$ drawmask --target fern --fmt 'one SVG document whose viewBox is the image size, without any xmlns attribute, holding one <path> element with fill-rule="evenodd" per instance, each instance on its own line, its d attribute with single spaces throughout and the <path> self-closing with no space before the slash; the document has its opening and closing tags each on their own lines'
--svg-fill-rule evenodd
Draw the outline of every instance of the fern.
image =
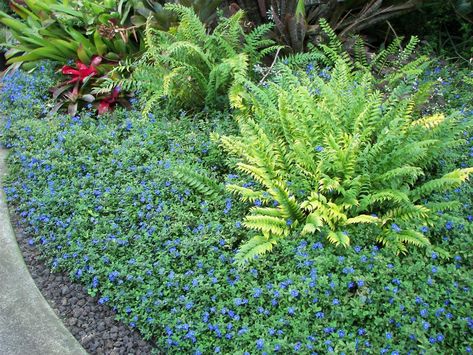
<svg viewBox="0 0 473 355">
<path fill-rule="evenodd" d="M 424 71 L 429 62 L 427 56 L 420 56 L 413 60 L 411 60 L 415 53 L 419 40 L 416 36 L 411 37 L 403 49 L 402 45 L 404 37 L 396 37 L 394 40 L 387 48 L 372 56 L 367 55 L 365 44 L 360 36 L 355 37 L 352 53 L 350 54 L 343 48 L 343 44 L 326 20 L 322 18 L 319 22 L 319 25 L 326 38 L 326 41 L 312 48 L 306 53 L 299 53 L 284 57 L 279 62 L 280 65 L 285 65 L 293 69 L 302 68 L 309 64 L 317 71 L 322 67 L 334 67 L 337 62 L 342 61 L 347 65 L 348 69 L 352 70 L 356 68 L 362 72 L 366 71 L 371 73 L 377 78 L 388 83 L 388 87 L 393 87 L 400 83 L 402 79 L 415 77 Z"/>
<path fill-rule="evenodd" d="M 242 246 L 239 252 L 236 256 L 235 260 L 238 265 L 242 266 L 251 260 L 268 252 L 271 252 L 273 248 L 277 243 L 277 238 L 272 237 L 269 235 L 257 235 L 251 239 L 246 243 Z"/>
<path fill-rule="evenodd" d="M 152 19 L 148 20 L 144 35 L 145 52 L 142 57 L 135 62 L 124 62 L 114 69 L 110 79 L 105 80 L 101 90 L 118 85 L 127 90 L 137 92 L 144 104 L 144 114 L 158 105 L 187 110 L 201 110 L 204 106 L 223 110 L 228 104 L 228 92 L 252 75 L 250 69 L 264 57 L 277 49 L 272 40 L 265 38 L 272 26 L 266 25 L 255 28 L 248 36 L 244 33 L 242 25 L 243 12 L 238 12 L 229 18 L 222 18 L 214 30 L 210 33 L 192 9 L 181 5 L 168 3 L 164 9 L 178 16 L 179 24 L 173 31 L 166 32 L 152 28 Z"/>
<path fill-rule="evenodd" d="M 455 117 L 447 117 L 440 114 L 422 118 L 414 108 L 429 96 L 404 90 L 412 78 L 409 74 L 412 69 L 409 63 L 400 63 L 402 81 L 393 80 L 382 95 L 379 91 L 375 74 L 364 67 L 360 69 L 343 57 L 336 58 L 330 79 L 309 78 L 307 74 L 282 65 L 264 88 L 245 81 L 232 93 L 232 101 L 238 110 L 236 117 L 240 130 L 240 136 L 221 136 L 221 147 L 237 159 L 236 166 L 242 173 L 249 175 L 258 183 L 257 188 L 228 185 L 227 189 L 245 201 L 261 201 L 261 206 L 250 209 L 244 224 L 259 235 L 241 245 L 236 258 L 240 264 L 272 250 L 277 241 L 296 231 L 304 235 L 322 233 L 330 243 L 347 247 L 351 241 L 351 233 L 358 224 L 370 224 L 378 233 L 375 240 L 397 253 L 406 253 L 410 246 L 431 248 L 429 239 L 416 230 L 419 224 L 428 224 L 437 218 L 437 210 L 455 208 L 455 203 L 444 204 L 423 202 L 425 196 L 459 187 L 473 171 L 473 168 L 456 170 L 441 177 L 432 177 L 428 171 L 448 148 L 458 140 L 462 127 Z M 400 42 L 377 57 L 380 65 L 395 51 Z M 405 58 L 411 55 L 415 40 L 403 50 Z M 341 48 L 334 37 L 330 36 L 335 55 Z"/>
<path fill-rule="evenodd" d="M 174 173 L 178 179 L 182 180 L 185 183 L 190 187 L 205 196 L 210 197 L 217 197 L 223 195 L 223 188 L 214 180 L 202 174 L 196 173 L 194 169 L 183 167 L 178 167 L 174 169 Z"/>
</svg>

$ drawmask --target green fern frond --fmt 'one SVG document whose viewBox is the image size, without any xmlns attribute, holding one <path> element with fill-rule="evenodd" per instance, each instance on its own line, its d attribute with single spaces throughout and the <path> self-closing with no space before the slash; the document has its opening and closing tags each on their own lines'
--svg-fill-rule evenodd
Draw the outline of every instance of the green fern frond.
<svg viewBox="0 0 473 355">
<path fill-rule="evenodd" d="M 235 261 L 238 266 L 243 266 L 254 259 L 268 252 L 271 252 L 274 246 L 277 242 L 277 238 L 275 238 L 269 235 L 257 235 L 241 246 L 237 253 L 235 257 Z"/>
<path fill-rule="evenodd" d="M 303 214 L 301 209 L 294 196 L 290 196 L 288 191 L 285 186 L 281 183 L 275 182 L 272 188 L 269 192 L 279 204 L 282 216 L 286 219 L 289 220 L 289 218 L 292 222 L 301 221 L 303 218 Z"/>
<path fill-rule="evenodd" d="M 231 185 L 226 185 L 226 189 L 231 193 L 239 195 L 242 201 L 248 201 L 253 203 L 257 201 L 258 200 L 265 204 L 269 203 L 270 199 L 266 197 L 268 194 L 264 191 L 256 191 L 249 188 L 244 187 L 236 185 L 230 184 Z"/>
<path fill-rule="evenodd" d="M 473 168 L 467 168 L 463 169 L 458 169 L 446 174 L 442 177 L 437 179 L 431 180 L 427 182 L 415 189 L 410 192 L 411 199 L 415 201 L 426 195 L 430 194 L 435 191 L 440 192 L 445 191 L 459 187 L 460 185 L 468 179 L 470 174 L 473 173 Z"/>
<path fill-rule="evenodd" d="M 321 29 L 328 38 L 330 47 L 331 48 L 339 53 L 343 52 L 342 51 L 342 43 L 338 37 L 335 32 L 328 23 L 326 19 L 322 18 L 321 18 L 319 22 L 319 24 Z"/>
<path fill-rule="evenodd" d="M 428 207 L 421 205 L 407 204 L 402 206 L 393 208 L 387 210 L 382 217 L 384 223 L 392 222 L 394 220 L 401 220 L 408 223 L 417 220 L 426 220 L 430 215 L 430 211 Z"/>
<path fill-rule="evenodd" d="M 172 12 L 178 15 L 180 22 L 177 28 L 176 36 L 182 40 L 187 40 L 197 44 L 204 44 L 206 41 L 206 35 L 207 37 L 206 29 L 204 25 L 191 7 L 188 7 L 178 4 L 167 3 L 164 7 L 165 10 Z"/>
<path fill-rule="evenodd" d="M 419 247 L 423 247 L 430 246 L 431 243 L 430 243 L 429 239 L 419 232 L 411 230 L 407 230 L 401 232 L 397 234 L 397 239 L 401 242 L 407 244 L 411 244 Z"/>
<path fill-rule="evenodd" d="M 388 171 L 375 178 L 375 180 L 380 182 L 388 180 L 391 181 L 395 180 L 404 182 L 407 181 L 412 183 L 418 179 L 419 177 L 425 175 L 420 167 L 410 166 L 403 166 L 401 167 L 395 168 Z"/>
<path fill-rule="evenodd" d="M 368 63 L 367 54 L 364 41 L 360 36 L 356 36 L 356 39 L 354 45 L 354 59 L 359 68 L 366 68 L 368 67 Z"/>
<path fill-rule="evenodd" d="M 298 68 L 302 68 L 310 64 L 314 64 L 317 71 L 318 67 L 318 63 L 327 63 L 328 60 L 326 55 L 320 51 L 314 50 L 304 53 L 297 53 L 289 55 L 283 57 L 278 61 L 279 65 L 287 66 L 294 69 Z"/>
<path fill-rule="evenodd" d="M 432 212 L 438 212 L 458 210 L 462 207 L 462 204 L 458 201 L 445 201 L 443 202 L 428 202 L 424 205 Z"/>
<path fill-rule="evenodd" d="M 205 196 L 215 198 L 219 197 L 223 195 L 223 189 L 221 185 L 216 182 L 212 179 L 202 174 L 195 172 L 195 169 L 183 167 L 176 167 L 173 171 L 177 178 L 181 180 L 191 188 Z"/>
<path fill-rule="evenodd" d="M 370 64 L 370 69 L 375 70 L 379 73 L 384 69 L 387 63 L 387 60 L 389 57 L 396 56 L 401 48 L 401 44 L 404 37 L 396 37 L 388 46 L 386 49 L 380 51 L 373 59 Z"/>
</svg>

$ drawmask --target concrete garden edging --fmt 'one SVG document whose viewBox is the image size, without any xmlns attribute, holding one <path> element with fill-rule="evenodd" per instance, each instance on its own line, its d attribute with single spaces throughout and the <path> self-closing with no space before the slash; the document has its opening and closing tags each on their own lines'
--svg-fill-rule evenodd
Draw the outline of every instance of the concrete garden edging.
<svg viewBox="0 0 473 355">
<path fill-rule="evenodd" d="M 44 298 L 36 286 L 26 266 L 16 240 L 11 224 L 6 199 L 1 182 L 6 174 L 5 160 L 8 152 L 0 147 L 0 355 L 34 355 L 38 354 L 83 355 L 87 354 L 80 344 L 65 327 Z"/>
</svg>

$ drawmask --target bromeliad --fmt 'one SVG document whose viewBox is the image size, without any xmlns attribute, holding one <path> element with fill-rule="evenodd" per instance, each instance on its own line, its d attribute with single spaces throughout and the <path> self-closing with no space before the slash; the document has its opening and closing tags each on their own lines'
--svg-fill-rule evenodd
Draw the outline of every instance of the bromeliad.
<svg viewBox="0 0 473 355">
<path fill-rule="evenodd" d="M 101 63 L 103 57 L 95 56 L 92 60 L 90 66 L 86 65 L 79 60 L 76 63 L 77 69 L 67 65 L 63 66 L 61 70 L 62 74 L 67 75 L 71 75 L 72 79 L 65 84 L 69 84 L 77 82 L 83 83 L 86 78 L 97 75 L 98 71 L 96 67 Z"/>
<path fill-rule="evenodd" d="M 120 87 L 118 86 L 116 87 L 115 87 L 110 95 L 101 100 L 98 106 L 98 114 L 100 115 L 105 114 L 105 113 L 110 111 L 112 107 L 117 101 L 120 91 Z"/>
</svg>

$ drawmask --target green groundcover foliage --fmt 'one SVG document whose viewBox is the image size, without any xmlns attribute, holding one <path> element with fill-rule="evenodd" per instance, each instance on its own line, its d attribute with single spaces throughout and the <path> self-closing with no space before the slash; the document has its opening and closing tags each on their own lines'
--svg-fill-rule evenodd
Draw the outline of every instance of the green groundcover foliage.
<svg viewBox="0 0 473 355">
<path fill-rule="evenodd" d="M 241 269 L 235 266 L 235 256 L 241 243 L 254 234 L 243 228 L 244 217 L 255 202 L 241 202 L 223 189 L 216 193 L 190 188 L 182 178 L 182 166 L 220 185 L 235 185 L 255 189 L 258 183 L 232 170 L 234 160 L 227 160 L 217 142 L 209 140 L 211 132 L 229 136 L 238 135 L 238 125 L 229 114 L 200 113 L 199 117 L 169 114 L 161 110 L 144 118 L 138 107 L 130 111 L 118 110 L 98 120 L 87 110 L 74 117 L 38 118 L 47 104 L 43 83 L 52 76 L 46 67 L 31 74 L 19 71 L 3 80 L 0 95 L 2 118 L 2 140 L 11 150 L 9 161 L 10 173 L 5 191 L 9 200 L 27 227 L 31 246 L 39 248 L 54 270 L 66 270 L 74 280 L 87 286 L 99 303 L 110 305 L 120 319 L 157 344 L 157 352 L 203 354 L 216 353 L 247 354 L 278 353 L 390 353 L 460 354 L 472 352 L 473 324 L 472 308 L 473 284 L 471 237 L 473 233 L 471 206 L 473 191 L 470 182 L 448 192 L 431 195 L 428 202 L 460 201 L 458 208 L 448 214 L 440 210 L 434 225 L 409 225 L 451 256 L 443 259 L 436 251 L 413 247 L 406 256 L 397 256 L 389 250 L 373 243 L 378 234 L 363 224 L 350 231 L 351 246 L 340 249 L 327 242 L 322 234 L 300 236 L 294 229 L 277 245 L 277 250 Z M 460 104 L 471 95 L 471 87 L 453 70 L 435 68 L 429 75 L 438 81 L 432 99 L 439 105 L 419 108 L 431 115 L 441 108 L 458 106 L 458 121 L 471 120 L 472 108 Z M 429 176 L 437 178 L 452 170 L 472 166 L 471 132 L 464 130 L 463 143 L 442 156 Z M 356 93 L 364 88 L 361 81 L 351 97 L 331 96 L 333 100 L 354 100 L 352 109 L 363 113 L 363 105 L 356 100 L 375 100 L 374 94 L 362 99 Z M 337 76 L 336 71 L 311 72 L 322 90 L 332 90 L 326 75 Z M 330 141 L 324 140 L 322 152 L 310 150 L 310 154 L 330 154 Z M 289 90 L 283 101 L 293 99 Z M 307 90 L 294 83 L 294 90 Z M 277 107 L 275 100 L 267 109 Z"/>
</svg>

